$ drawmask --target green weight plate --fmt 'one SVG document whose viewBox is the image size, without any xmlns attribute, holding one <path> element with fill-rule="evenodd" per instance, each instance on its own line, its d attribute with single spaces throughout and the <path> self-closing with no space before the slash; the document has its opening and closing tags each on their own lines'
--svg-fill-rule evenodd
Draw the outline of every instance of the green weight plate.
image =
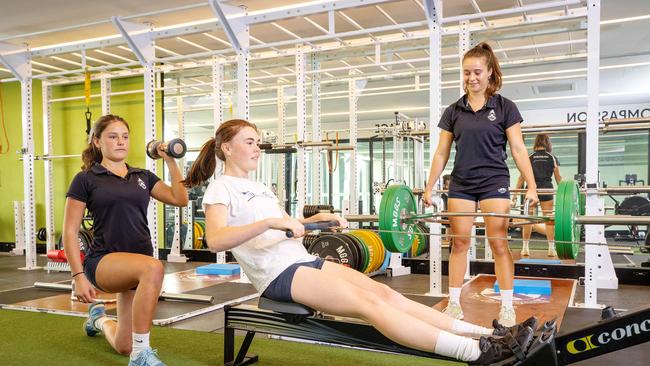
<svg viewBox="0 0 650 366">
<path fill-rule="evenodd" d="M 380 204 L 379 221 L 380 234 L 384 245 L 388 251 L 403 253 L 408 251 L 411 247 L 415 238 L 414 227 L 416 226 L 414 222 L 406 223 L 401 219 L 404 214 L 412 214 L 416 212 L 416 201 L 414 196 L 410 189 L 404 185 L 392 185 L 387 188 L 384 193 Z"/>
<path fill-rule="evenodd" d="M 580 213 L 580 193 L 578 185 L 575 181 L 562 181 L 558 190 L 557 201 L 562 203 L 556 209 L 555 215 L 556 229 L 556 250 L 559 242 L 559 244 L 562 249 L 558 254 L 562 259 L 575 259 L 580 251 L 580 243 L 579 245 L 581 227 L 575 222 Z"/>
<path fill-rule="evenodd" d="M 580 249 L 580 245 L 577 243 L 580 239 L 580 225 L 575 222 L 580 213 L 580 204 L 579 206 L 580 192 L 579 187 L 575 181 L 569 181 L 573 184 L 567 184 L 564 193 L 563 220 L 565 224 L 564 229 L 566 239 L 572 243 L 568 244 L 565 244 L 564 253 L 570 259 L 575 259 L 579 253 Z"/>
<path fill-rule="evenodd" d="M 567 257 L 564 253 L 564 244 L 561 242 L 565 241 L 564 236 L 563 221 L 560 219 L 562 215 L 563 210 L 562 210 L 564 201 L 559 197 L 563 197 L 563 193 L 566 187 L 566 185 L 561 182 L 557 188 L 554 211 L 555 211 L 555 223 L 554 227 L 555 235 L 555 245 L 558 258 L 562 259 L 566 259 Z"/>
<path fill-rule="evenodd" d="M 416 252 L 415 250 L 415 255 L 416 257 L 421 255 L 425 253 L 426 252 L 428 248 L 427 243 L 427 236 L 421 225 L 417 224 L 416 223 L 415 229 L 417 233 L 418 241 L 418 246 Z"/>
</svg>

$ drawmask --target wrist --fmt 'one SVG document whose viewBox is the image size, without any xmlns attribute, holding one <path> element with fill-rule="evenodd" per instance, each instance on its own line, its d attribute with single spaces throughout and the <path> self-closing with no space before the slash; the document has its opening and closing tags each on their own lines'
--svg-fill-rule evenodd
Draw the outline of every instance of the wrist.
<svg viewBox="0 0 650 366">
<path fill-rule="evenodd" d="M 267 230 L 272 229 L 272 225 L 271 218 L 267 218 L 262 221 L 264 225 L 265 230 Z"/>
</svg>

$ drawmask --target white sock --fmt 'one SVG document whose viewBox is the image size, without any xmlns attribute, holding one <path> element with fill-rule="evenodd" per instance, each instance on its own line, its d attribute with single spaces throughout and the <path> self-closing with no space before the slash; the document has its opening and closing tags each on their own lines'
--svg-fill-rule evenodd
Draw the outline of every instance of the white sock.
<svg viewBox="0 0 650 366">
<path fill-rule="evenodd" d="M 449 302 L 456 302 L 454 303 L 460 304 L 460 297 L 462 289 L 461 287 L 449 287 Z"/>
<path fill-rule="evenodd" d="M 554 241 L 550 241 L 548 242 L 549 248 L 549 250 L 555 250 L 555 245 Z"/>
<path fill-rule="evenodd" d="M 148 332 L 144 334 L 132 333 L 132 351 L 130 356 L 131 360 L 137 358 L 138 354 L 142 351 L 150 347 L 149 339 L 150 333 Z"/>
<path fill-rule="evenodd" d="M 103 327 L 105 323 L 112 320 L 112 319 L 107 316 L 102 316 L 94 321 L 94 327 L 98 329 L 103 332 Z"/>
<path fill-rule="evenodd" d="M 523 246 L 522 250 L 524 248 L 528 248 L 529 246 L 529 241 L 527 240 L 523 240 Z"/>
<path fill-rule="evenodd" d="M 467 322 L 457 319 L 455 319 L 452 325 L 452 332 L 457 333 L 467 334 L 473 336 L 493 335 L 494 329 L 490 328 L 487 328 Z"/>
<path fill-rule="evenodd" d="M 504 307 L 512 307 L 513 305 L 513 290 L 511 289 L 509 290 L 500 290 L 501 298 L 501 306 Z"/>
<path fill-rule="evenodd" d="M 479 346 L 479 341 L 471 338 L 459 336 L 442 330 L 440 330 L 435 347 L 434 352 L 439 355 L 451 357 L 463 361 L 473 361 L 479 358 L 481 354 Z"/>
</svg>

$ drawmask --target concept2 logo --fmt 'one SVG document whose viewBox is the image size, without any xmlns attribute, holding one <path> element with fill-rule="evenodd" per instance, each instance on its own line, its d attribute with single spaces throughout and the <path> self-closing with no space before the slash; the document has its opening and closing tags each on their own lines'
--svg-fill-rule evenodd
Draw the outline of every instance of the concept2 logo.
<svg viewBox="0 0 650 366">
<path fill-rule="evenodd" d="M 645 332 L 650 332 L 650 319 L 646 319 L 641 322 L 629 324 L 624 327 L 617 328 L 612 331 L 606 331 L 598 334 L 597 336 L 593 334 L 569 341 L 566 346 L 567 351 L 572 354 L 577 354 L 593 350 L 612 342 L 612 343 L 626 340 L 626 339 Z"/>
</svg>

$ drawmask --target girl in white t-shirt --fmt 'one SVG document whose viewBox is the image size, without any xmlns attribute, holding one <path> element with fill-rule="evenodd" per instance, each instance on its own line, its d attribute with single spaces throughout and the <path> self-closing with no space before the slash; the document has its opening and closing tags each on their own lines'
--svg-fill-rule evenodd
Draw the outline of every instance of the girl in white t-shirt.
<svg viewBox="0 0 650 366">
<path fill-rule="evenodd" d="M 255 125 L 245 120 L 231 120 L 221 124 L 214 137 L 204 144 L 184 183 L 189 187 L 199 185 L 214 175 L 217 157 L 225 163 L 223 174 L 210 183 L 203 199 L 206 222 L 206 241 L 211 251 L 231 251 L 252 283 L 262 295 L 277 301 L 295 302 L 332 315 L 359 318 L 371 324 L 387 337 L 407 347 L 451 357 L 474 364 L 489 364 L 514 355 L 503 337 L 514 337 L 525 352 L 531 341 L 537 321 L 533 318 L 508 329 L 495 322 L 495 328 L 485 328 L 450 317 L 432 308 L 410 300 L 392 289 L 350 268 L 312 256 L 306 251 L 299 239 L 305 234 L 304 223 L 337 220 L 343 228 L 348 222 L 334 214 L 321 213 L 306 219 L 294 219 L 281 209 L 277 197 L 264 185 L 248 179 L 249 174 L 256 169 L 261 152 L 258 146 L 260 139 Z M 292 239 L 287 238 L 285 230 L 291 230 L 294 235 Z M 458 334 L 480 337 L 479 341 Z"/>
</svg>

